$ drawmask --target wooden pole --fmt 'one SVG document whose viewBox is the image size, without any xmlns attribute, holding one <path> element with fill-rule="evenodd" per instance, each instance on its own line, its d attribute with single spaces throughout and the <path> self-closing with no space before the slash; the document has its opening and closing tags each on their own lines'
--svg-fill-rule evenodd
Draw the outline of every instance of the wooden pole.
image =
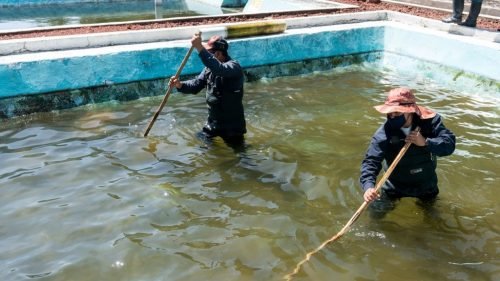
<svg viewBox="0 0 500 281">
<path fill-rule="evenodd" d="M 148 136 L 149 132 L 160 113 L 165 105 L 173 89 L 173 85 L 169 85 L 168 89 L 161 103 L 150 122 L 149 123 L 147 128 L 144 133 L 144 137 Z M 175 78 L 179 78 L 180 75 L 182 71 L 194 48 L 192 45 L 189 50 L 185 56 L 182 62 L 175 75 Z M 201 35 L 201 32 L 199 32 L 195 35 Z"/>
<path fill-rule="evenodd" d="M 314 250 L 306 254 L 306 257 L 297 264 L 293 272 L 285 275 L 284 280 L 290 281 L 294 275 L 296 275 L 300 270 L 301 266 L 305 263 L 310 260 L 311 257 L 322 249 L 328 244 L 337 240 L 345 234 L 359 217 L 369 204 L 369 202 L 364 201 L 355 213 L 347 223 L 337 234 L 333 236 L 329 239 L 325 241 L 319 246 Z M 382 186 L 389 177 L 395 168 L 398 163 L 407 151 L 411 144 L 412 143 L 408 142 L 403 147 L 398 154 L 392 163 L 382 177 L 374 189 L 378 192 Z M 418 126 L 415 130 L 419 131 Z"/>
</svg>

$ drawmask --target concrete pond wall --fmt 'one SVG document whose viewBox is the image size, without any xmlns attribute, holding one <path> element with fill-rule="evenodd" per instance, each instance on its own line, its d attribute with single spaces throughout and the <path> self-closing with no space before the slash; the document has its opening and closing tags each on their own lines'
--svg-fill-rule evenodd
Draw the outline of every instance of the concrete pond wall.
<svg viewBox="0 0 500 281">
<path fill-rule="evenodd" d="M 375 21 L 349 24 L 287 29 L 286 33 L 235 39 L 230 39 L 230 54 L 242 64 L 248 81 L 266 77 L 300 74 L 318 70 L 324 70 L 341 65 L 372 61 L 383 61 L 387 54 L 395 54 L 441 65 L 492 81 L 500 89 L 500 67 L 499 44 L 435 31 L 388 21 Z M 190 46 L 189 39 L 171 41 L 46 52 L 14 54 L 0 57 L 0 117 L 5 118 L 40 111 L 66 108 L 110 100 L 127 100 L 163 94 L 166 88 L 166 79 L 175 73 Z M 204 66 L 194 51 L 181 74 L 188 76 L 198 74 Z"/>
</svg>

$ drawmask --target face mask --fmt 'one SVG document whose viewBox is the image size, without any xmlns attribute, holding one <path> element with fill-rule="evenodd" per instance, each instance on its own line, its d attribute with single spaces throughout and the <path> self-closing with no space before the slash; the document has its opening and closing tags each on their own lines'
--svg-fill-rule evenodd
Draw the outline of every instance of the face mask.
<svg viewBox="0 0 500 281">
<path fill-rule="evenodd" d="M 388 117 L 387 123 L 388 122 L 390 126 L 390 127 L 394 129 L 398 129 L 402 127 L 405 124 L 406 120 L 404 115 L 403 114 L 399 116 L 397 116 L 393 118 L 392 119 Z"/>
</svg>

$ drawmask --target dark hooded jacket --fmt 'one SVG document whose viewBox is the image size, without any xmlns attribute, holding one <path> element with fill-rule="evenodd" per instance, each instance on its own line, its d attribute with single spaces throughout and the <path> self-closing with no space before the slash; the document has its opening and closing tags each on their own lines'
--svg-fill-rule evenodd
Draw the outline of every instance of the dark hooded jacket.
<svg viewBox="0 0 500 281">
<path fill-rule="evenodd" d="M 243 91 L 244 77 L 242 69 L 239 63 L 228 56 L 227 62 L 220 62 L 214 56 L 204 49 L 198 54 L 205 66 L 203 70 L 197 77 L 191 80 L 184 81 L 182 87 L 178 90 L 183 93 L 196 94 L 206 87 L 206 100 L 208 107 L 207 127 L 213 135 L 230 136 L 242 135 L 246 133 L 246 126 L 242 101 L 243 95 Z"/>
<path fill-rule="evenodd" d="M 437 195 L 438 191 L 436 170 L 436 156 L 446 156 L 452 154 L 455 148 L 455 135 L 443 125 L 441 116 L 438 113 L 434 118 L 426 119 L 420 119 L 418 115 L 414 113 L 413 118 L 412 131 L 418 126 L 423 137 L 426 138 L 426 146 L 420 147 L 412 144 L 389 177 L 388 184 L 384 186 L 384 190 L 390 195 L 397 197 L 424 197 Z M 361 166 L 361 171 L 360 182 L 364 191 L 375 186 L 376 179 L 382 167 L 384 160 L 388 167 L 393 161 L 405 143 L 405 139 L 406 135 L 399 129 L 393 129 L 386 121 L 374 134 Z"/>
</svg>

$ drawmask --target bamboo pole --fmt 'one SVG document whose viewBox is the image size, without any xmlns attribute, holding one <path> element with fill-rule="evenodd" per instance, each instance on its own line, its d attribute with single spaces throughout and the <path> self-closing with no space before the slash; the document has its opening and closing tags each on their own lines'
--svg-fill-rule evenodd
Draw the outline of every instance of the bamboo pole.
<svg viewBox="0 0 500 281">
<path fill-rule="evenodd" d="M 333 236 L 329 239 L 325 241 L 313 251 L 307 253 L 304 259 L 300 261 L 292 272 L 284 276 L 284 280 L 290 281 L 294 275 L 296 275 L 300 270 L 301 266 L 305 263 L 310 260 L 311 257 L 322 249 L 328 244 L 337 240 L 345 234 L 359 217 L 369 204 L 369 202 L 364 201 L 355 213 L 347 223 L 337 234 Z M 395 168 L 398 163 L 407 151 L 411 144 L 410 142 L 407 142 L 400 151 L 392 163 L 382 177 L 374 189 L 378 192 L 382 186 L 389 177 Z M 417 132 L 420 129 L 417 127 Z"/>
<path fill-rule="evenodd" d="M 165 105 L 173 89 L 173 85 L 169 85 L 168 89 L 162 101 L 150 122 L 149 123 L 147 128 L 144 133 L 144 137 L 148 136 L 149 132 L 160 113 Z M 175 78 L 179 78 L 180 75 L 182 71 L 194 48 L 192 45 L 189 50 L 185 56 L 182 62 L 175 75 Z M 196 34 L 201 36 L 201 32 L 200 31 Z"/>
</svg>

